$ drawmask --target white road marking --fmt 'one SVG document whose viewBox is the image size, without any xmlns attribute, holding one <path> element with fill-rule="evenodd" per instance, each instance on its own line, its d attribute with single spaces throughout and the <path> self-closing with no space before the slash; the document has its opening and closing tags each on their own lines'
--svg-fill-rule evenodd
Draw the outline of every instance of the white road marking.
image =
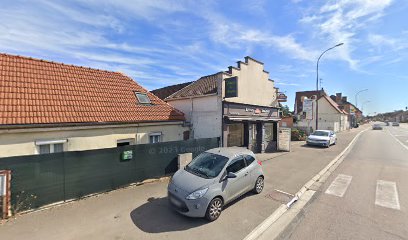
<svg viewBox="0 0 408 240">
<path fill-rule="evenodd" d="M 400 206 L 399 201 L 397 188 L 395 182 L 381 180 L 377 180 L 376 195 L 376 197 L 375 204 L 384 207 L 400 210 Z"/>
<path fill-rule="evenodd" d="M 339 174 L 326 191 L 325 193 L 327 194 L 334 195 L 342 198 L 351 182 L 352 178 L 352 176 L 345 175 L 341 174 Z"/>
<path fill-rule="evenodd" d="M 389 131 L 388 132 L 400 145 L 401 143 L 401 147 L 402 146 L 407 150 L 408 150 L 408 146 L 407 146 L 397 138 Z"/>
</svg>

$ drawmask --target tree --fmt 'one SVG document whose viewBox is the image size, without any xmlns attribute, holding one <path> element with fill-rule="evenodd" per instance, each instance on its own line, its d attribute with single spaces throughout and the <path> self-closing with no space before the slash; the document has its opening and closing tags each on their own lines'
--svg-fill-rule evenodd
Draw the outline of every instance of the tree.
<svg viewBox="0 0 408 240">
<path fill-rule="evenodd" d="M 283 116 L 290 116 L 291 114 L 291 113 L 288 106 L 286 105 L 281 107 L 283 108 L 281 109 L 282 111 Z"/>
</svg>

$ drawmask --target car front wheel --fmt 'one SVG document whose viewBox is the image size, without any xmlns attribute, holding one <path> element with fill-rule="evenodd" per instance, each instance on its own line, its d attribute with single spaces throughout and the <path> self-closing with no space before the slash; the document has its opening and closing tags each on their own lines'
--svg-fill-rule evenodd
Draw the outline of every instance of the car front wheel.
<svg viewBox="0 0 408 240">
<path fill-rule="evenodd" d="M 253 193 L 259 194 L 261 193 L 264 187 L 264 178 L 261 176 L 259 176 L 256 181 L 253 191 L 255 192 Z"/>
<path fill-rule="evenodd" d="M 209 205 L 208 206 L 205 217 L 209 221 L 215 221 L 221 214 L 223 206 L 223 202 L 221 198 L 217 197 L 213 199 L 212 199 Z"/>
</svg>

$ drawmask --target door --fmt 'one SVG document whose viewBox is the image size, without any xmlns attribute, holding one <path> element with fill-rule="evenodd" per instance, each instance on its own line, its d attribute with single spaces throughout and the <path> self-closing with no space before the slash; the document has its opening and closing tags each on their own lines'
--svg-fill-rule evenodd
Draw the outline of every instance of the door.
<svg viewBox="0 0 408 240">
<path fill-rule="evenodd" d="M 227 183 L 226 189 L 228 202 L 238 197 L 247 191 L 250 181 L 250 175 L 243 156 L 240 156 L 231 161 L 231 162 L 227 167 L 226 169 L 227 173 L 230 172 L 234 173 L 238 176 L 235 178 L 230 178 L 226 179 Z"/>
</svg>

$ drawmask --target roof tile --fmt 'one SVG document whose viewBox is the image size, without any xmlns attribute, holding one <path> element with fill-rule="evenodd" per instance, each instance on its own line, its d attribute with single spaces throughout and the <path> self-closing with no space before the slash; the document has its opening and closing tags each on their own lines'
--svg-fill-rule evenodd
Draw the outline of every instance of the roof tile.
<svg viewBox="0 0 408 240">
<path fill-rule="evenodd" d="M 123 123 L 178 120 L 184 120 L 184 115 L 139 85 L 130 78 L 120 73 L 82 67 L 5 54 L 0 54 L 0 125 L 43 124 L 84 123 L 100 122 Z M 153 105 L 144 105 L 139 103 L 134 92 L 147 93 Z"/>
</svg>

